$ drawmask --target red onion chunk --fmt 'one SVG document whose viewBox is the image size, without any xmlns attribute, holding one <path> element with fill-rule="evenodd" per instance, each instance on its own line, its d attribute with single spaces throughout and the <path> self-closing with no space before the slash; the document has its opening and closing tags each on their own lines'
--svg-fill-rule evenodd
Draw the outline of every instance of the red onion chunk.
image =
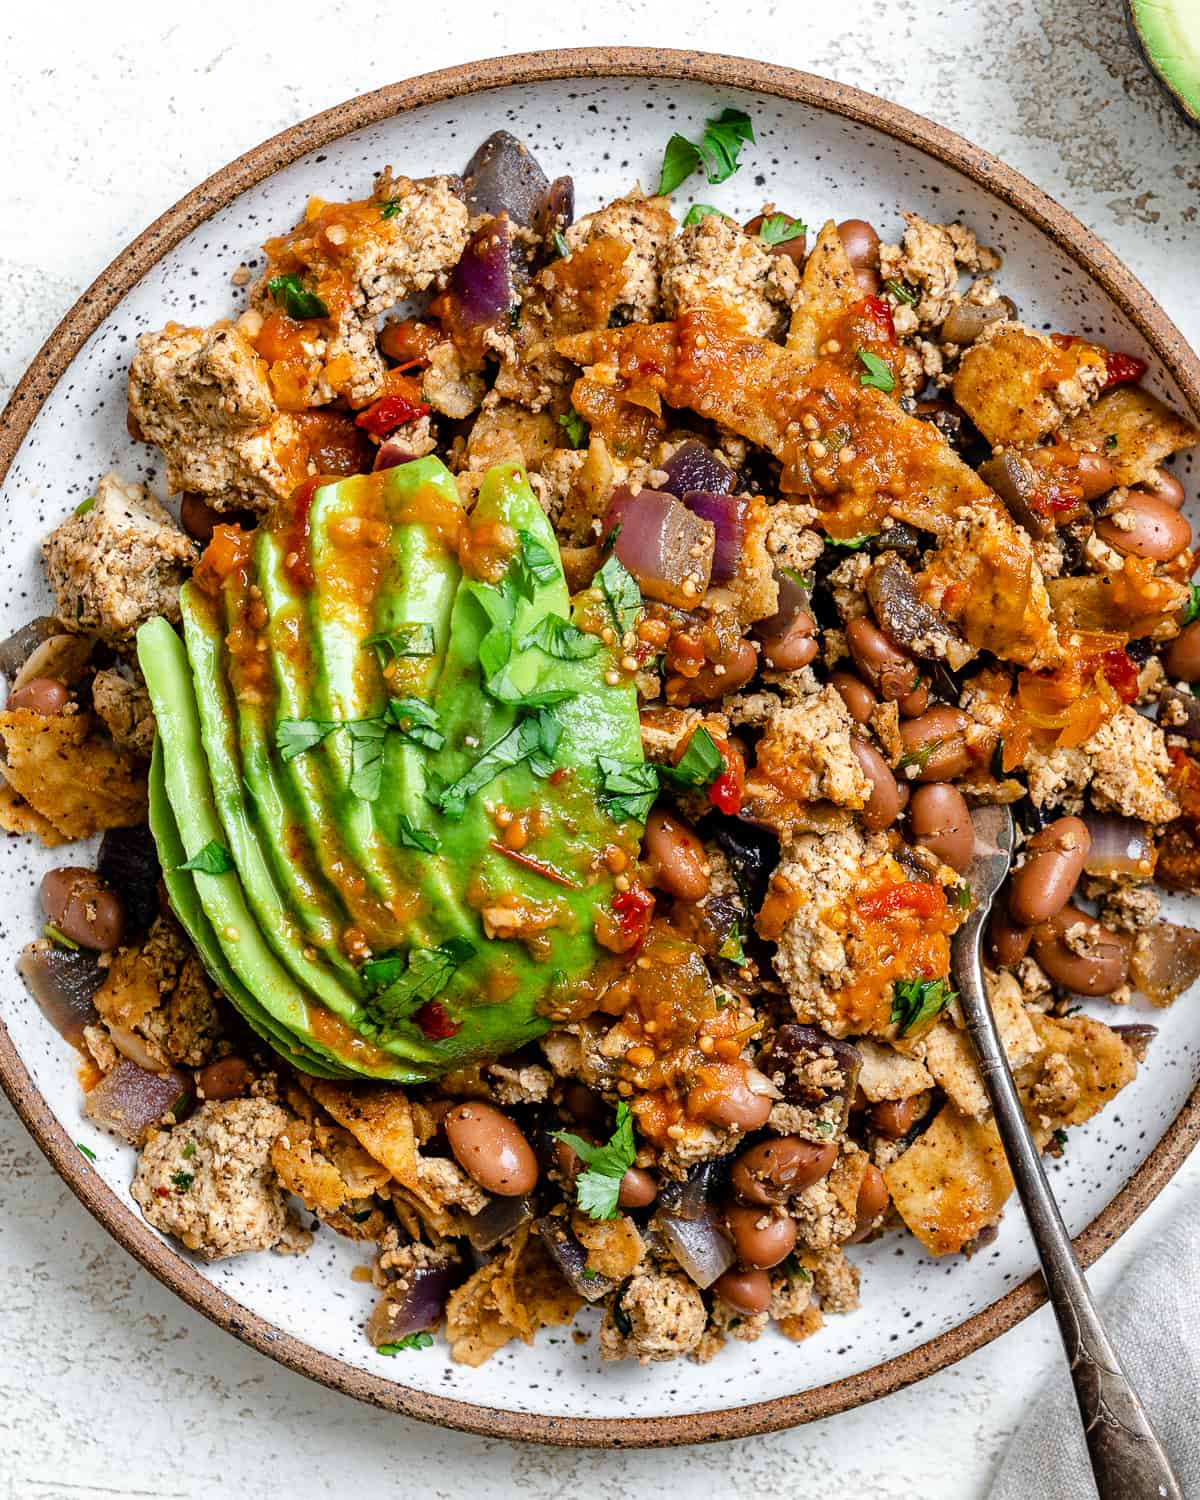
<svg viewBox="0 0 1200 1500">
<path fill-rule="evenodd" d="M 712 523 L 697 517 L 673 496 L 645 489 L 632 497 L 624 487 L 614 493 L 603 524 L 606 535 L 619 523 L 620 529 L 614 547 L 617 556 L 638 582 L 645 596 L 681 608 L 694 607 L 709 586 L 716 533 Z"/>
<path fill-rule="evenodd" d="M 744 541 L 745 523 L 750 503 L 744 498 L 704 491 L 689 491 L 683 495 L 683 502 L 692 513 L 713 524 L 715 537 L 711 576 L 714 580 L 724 581 L 735 577 L 739 569 Z"/>
<path fill-rule="evenodd" d="M 674 1218 L 694 1221 L 704 1217 L 708 1210 L 708 1198 L 717 1170 L 717 1164 L 712 1160 L 705 1160 L 694 1165 L 683 1180 L 671 1180 L 663 1183 L 658 1200 L 660 1212 Z"/>
<path fill-rule="evenodd" d="M 454 327 L 464 332 L 486 330 L 507 319 L 510 308 L 515 299 L 511 257 L 512 243 L 509 220 L 502 214 L 484 222 L 470 237 L 460 260 L 450 274 L 449 291 Z"/>
<path fill-rule="evenodd" d="M 572 1230 L 568 1221 L 560 1214 L 550 1214 L 537 1221 L 536 1230 L 559 1269 L 578 1295 L 590 1302 L 599 1300 L 614 1290 L 618 1283 L 611 1278 L 595 1273 L 589 1273 L 587 1251 Z"/>
<path fill-rule="evenodd" d="M 89 1118 L 116 1133 L 133 1145 L 141 1144 L 151 1126 L 158 1124 L 169 1114 L 176 1120 L 182 1117 L 192 1097 L 192 1084 L 185 1075 L 173 1068 L 162 1073 L 149 1072 L 123 1057 L 85 1097 L 85 1112 Z"/>
<path fill-rule="evenodd" d="M 368 1325 L 368 1336 L 375 1347 L 397 1341 L 413 1333 L 432 1329 L 441 1320 L 449 1294 L 457 1283 L 463 1279 L 463 1269 L 459 1262 L 447 1258 L 442 1263 L 415 1267 L 391 1288 L 387 1289 L 371 1315 Z"/>
<path fill-rule="evenodd" d="M 1162 921 L 1139 933 L 1133 949 L 1131 961 L 1131 976 L 1137 989 L 1144 994 L 1158 1007 L 1168 1006 L 1200 977 L 1200 931 L 1184 926 Z"/>
<path fill-rule="evenodd" d="M 0 643 L 0 672 L 11 681 L 34 651 L 49 638 L 62 632 L 62 627 L 52 616 L 36 617 Z"/>
<path fill-rule="evenodd" d="M 18 957 L 17 969 L 33 997 L 56 1030 L 72 1045 L 82 1046 L 84 1028 L 96 1023 L 99 1018 L 93 1000 L 105 977 L 93 954 L 30 944 Z"/>
<path fill-rule="evenodd" d="M 373 465 L 373 471 L 378 472 L 413 461 L 417 456 L 411 449 L 408 443 L 393 436 L 384 441 L 378 448 Z"/>
<path fill-rule="evenodd" d="M 776 569 L 774 574 L 778 589 L 778 608 L 776 614 L 754 624 L 754 634 L 764 641 L 774 641 L 785 636 L 800 613 L 808 610 L 810 603 L 809 590 L 785 572 Z"/>
<path fill-rule="evenodd" d="M 711 1217 L 687 1220 L 660 1213 L 655 1221 L 662 1232 L 676 1261 L 697 1286 L 707 1289 L 734 1263 L 735 1253 L 732 1243 Z"/>
<path fill-rule="evenodd" d="M 734 488 L 735 475 L 729 468 L 715 457 L 705 445 L 697 440 L 689 440 L 681 445 L 662 467 L 668 476 L 667 490 L 674 495 L 684 495 L 693 491 L 715 494 L 726 494 Z"/>
<path fill-rule="evenodd" d="M 1155 858 L 1154 843 L 1149 825 L 1131 818 L 1088 811 L 1083 819 L 1091 838 L 1091 844 L 1083 871 L 1092 876 L 1111 877 L 1129 875 L 1147 878 L 1153 873 Z"/>
<path fill-rule="evenodd" d="M 464 172 L 466 199 L 471 215 L 506 213 L 513 222 L 527 227 L 533 224 L 538 213 L 544 209 L 551 187 L 539 164 L 521 141 L 507 131 L 500 130 L 487 137 L 476 150 Z"/>
<path fill-rule="evenodd" d="M 488 1251 L 534 1216 L 533 1202 L 530 1197 L 497 1196 L 490 1201 L 487 1206 L 465 1221 L 465 1230 L 473 1249 L 480 1254 Z"/>
</svg>

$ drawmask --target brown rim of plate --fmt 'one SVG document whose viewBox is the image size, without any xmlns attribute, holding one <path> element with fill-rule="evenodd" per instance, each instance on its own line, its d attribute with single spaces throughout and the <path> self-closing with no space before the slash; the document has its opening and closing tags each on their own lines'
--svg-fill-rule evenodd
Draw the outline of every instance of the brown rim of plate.
<svg viewBox="0 0 1200 1500">
<path fill-rule="evenodd" d="M 671 49 L 581 48 L 528 53 L 469 63 L 393 84 L 333 107 L 271 138 L 218 171 L 151 224 L 98 276 L 53 331 L 13 393 L 0 426 L 0 480 L 5 474 L 38 410 L 86 339 L 141 277 L 184 236 L 244 191 L 300 157 L 356 130 L 421 106 L 495 88 L 561 80 L 614 77 L 686 80 L 742 89 L 796 101 L 878 130 L 956 169 L 1021 213 L 1093 278 L 1137 327 L 1200 420 L 1200 361 L 1146 289 L 1088 229 L 1024 177 L 952 132 L 887 101 L 846 85 L 788 68 L 741 58 Z M 99 1222 L 162 1283 L 241 1341 L 333 1389 L 410 1417 L 487 1436 L 568 1446 L 651 1447 L 729 1439 L 788 1428 L 879 1399 L 961 1359 L 1013 1327 L 1046 1300 L 1040 1277 L 1034 1275 L 965 1322 L 905 1354 L 813 1390 L 724 1410 L 649 1418 L 582 1418 L 509 1411 L 426 1393 L 358 1369 L 289 1335 L 224 1294 L 117 1198 L 78 1150 L 34 1084 L 0 1020 L 0 1083 L 50 1163 Z M 1120 1192 L 1074 1241 L 1082 1262 L 1088 1266 L 1127 1229 L 1163 1188 L 1200 1138 L 1199 1083 L 1148 1158 Z"/>
</svg>

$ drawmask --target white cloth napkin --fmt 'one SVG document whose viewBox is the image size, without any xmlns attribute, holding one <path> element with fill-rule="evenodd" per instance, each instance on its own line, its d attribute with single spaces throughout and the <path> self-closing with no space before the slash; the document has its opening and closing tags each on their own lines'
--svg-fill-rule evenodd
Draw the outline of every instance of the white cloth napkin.
<svg viewBox="0 0 1200 1500">
<path fill-rule="evenodd" d="M 1171 1459 L 1188 1500 L 1200 1500 L 1200 1199 L 1197 1195 L 1173 1219 L 1157 1244 L 1132 1266 L 1102 1304 L 1107 1330 Z M 1065 1362 L 1038 1394 L 1011 1441 L 989 1494 L 989 1500 L 1092 1500 L 1096 1492 Z"/>
</svg>

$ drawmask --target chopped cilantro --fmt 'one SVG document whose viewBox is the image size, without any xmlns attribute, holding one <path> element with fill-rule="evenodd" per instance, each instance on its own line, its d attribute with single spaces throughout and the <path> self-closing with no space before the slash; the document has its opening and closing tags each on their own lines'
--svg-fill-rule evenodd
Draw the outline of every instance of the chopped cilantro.
<svg viewBox="0 0 1200 1500">
<path fill-rule="evenodd" d="M 657 766 L 649 762 L 631 762 L 608 756 L 598 756 L 597 765 L 601 779 L 600 801 L 614 821 L 631 821 L 643 823 L 657 795 L 659 787 Z"/>
<path fill-rule="evenodd" d="M 403 697 L 388 701 L 387 714 L 396 733 L 405 741 L 436 751 L 441 751 L 445 742 L 436 711 L 422 700 L 412 697 Z"/>
<path fill-rule="evenodd" d="M 370 1034 L 386 1031 L 391 1025 L 406 1018 L 421 1005 L 437 996 L 450 982 L 458 968 L 475 953 L 474 945 L 464 938 L 452 938 L 435 948 L 416 948 L 403 952 L 397 951 L 367 962 L 363 967 L 363 977 L 372 993 L 364 1004 L 365 1020 L 360 1027 Z"/>
<path fill-rule="evenodd" d="M 195 1154 L 196 1148 L 194 1141 L 188 1141 L 184 1146 L 181 1153 L 182 1157 L 187 1160 L 191 1159 Z"/>
<path fill-rule="evenodd" d="M 870 541 L 882 534 L 876 531 L 875 533 L 865 533 L 847 538 L 837 538 L 830 536 L 825 536 L 825 546 L 850 551 L 858 551 Z"/>
<path fill-rule="evenodd" d="M 1118 433 L 1111 433 L 1106 436 L 1105 443 L 1106 448 L 1110 450 L 1116 449 L 1118 445 Z"/>
<path fill-rule="evenodd" d="M 568 258 L 571 252 L 569 245 L 564 235 L 561 230 L 555 229 L 553 237 L 554 243 L 557 253 L 560 258 Z"/>
<path fill-rule="evenodd" d="M 448 819 L 458 820 L 464 815 L 467 800 L 494 779 L 503 770 L 526 759 L 536 775 L 547 777 L 553 769 L 553 760 L 562 734 L 562 725 L 547 708 L 541 708 L 511 728 L 490 746 L 457 781 L 446 787 L 430 792 L 430 799 Z"/>
<path fill-rule="evenodd" d="M 1189 584 L 1189 600 L 1182 615 L 1181 625 L 1186 626 L 1200 617 L 1200 585 L 1194 584 Z"/>
<path fill-rule="evenodd" d="M 432 1335 L 426 1331 L 419 1331 L 405 1336 L 397 1341 L 387 1343 L 377 1346 L 376 1353 L 391 1357 L 402 1351 L 417 1350 L 431 1347 L 434 1341 Z"/>
<path fill-rule="evenodd" d="M 434 634 L 432 625 L 426 622 L 400 623 L 388 631 L 378 632 L 365 638 L 362 646 L 374 651 L 381 669 L 397 658 L 422 658 L 432 656 L 435 652 Z"/>
<path fill-rule="evenodd" d="M 178 870 L 200 872 L 212 875 L 222 874 L 233 870 L 234 862 L 229 850 L 217 840 L 212 840 L 207 843 L 190 858 L 177 868 Z"/>
<path fill-rule="evenodd" d="M 74 509 L 73 514 L 76 518 L 84 517 L 94 506 L 97 497 L 93 495 L 88 497 L 84 500 Z"/>
<path fill-rule="evenodd" d="M 48 922 L 43 929 L 43 936 L 57 947 L 71 951 L 79 951 L 80 945 L 65 934 L 55 924 Z"/>
<path fill-rule="evenodd" d="M 518 559 L 525 577 L 535 584 L 545 585 L 553 582 L 559 577 L 560 567 L 557 559 L 547 546 L 532 533 L 522 529 L 517 533 L 522 547 Z M 525 597 L 533 597 L 531 587 Z M 521 589 L 521 580 L 517 580 L 517 586 Z"/>
<path fill-rule="evenodd" d="M 325 303 L 317 296 L 304 288 L 298 275 L 293 273 L 272 277 L 268 282 L 268 291 L 276 303 L 292 318 L 299 320 L 328 317 L 328 309 Z"/>
<path fill-rule="evenodd" d="M 746 112 L 726 107 L 719 116 L 706 122 L 701 141 L 697 144 L 678 133 L 671 136 L 665 149 L 657 192 L 661 195 L 669 194 L 694 172 L 703 170 L 708 181 L 714 184 L 725 182 L 739 167 L 738 155 L 743 142 L 755 143 L 752 122 Z"/>
<path fill-rule="evenodd" d="M 350 794 L 364 801 L 373 801 L 378 798 L 382 787 L 384 744 L 388 726 L 382 719 L 346 720 L 345 727 L 351 739 L 351 772 L 349 784 Z"/>
<path fill-rule="evenodd" d="M 82 1155 L 91 1162 L 96 1162 L 96 1153 L 88 1146 L 81 1142 L 76 1142 L 77 1148 Z"/>
<path fill-rule="evenodd" d="M 532 645 L 557 659 L 575 661 L 590 658 L 602 649 L 601 642 L 594 636 L 588 634 L 560 616 L 546 615 L 541 618 L 533 630 L 523 637 L 518 644 L 522 650 Z"/>
<path fill-rule="evenodd" d="M 916 766 L 919 771 L 923 771 L 932 755 L 943 743 L 943 739 L 939 737 L 901 756 L 897 763 L 897 769 L 905 769 L 910 766 Z"/>
<path fill-rule="evenodd" d="M 581 449 L 587 445 L 589 434 L 589 429 L 583 418 L 575 410 L 571 409 L 557 418 L 558 425 L 561 426 L 572 448 Z"/>
<path fill-rule="evenodd" d="M 633 1164 L 636 1154 L 632 1116 L 626 1103 L 620 1102 L 617 1106 L 614 1132 L 604 1146 L 593 1145 L 568 1132 L 555 1132 L 554 1137 L 571 1147 L 585 1164 L 586 1169 L 577 1176 L 575 1187 L 578 1207 L 590 1217 L 599 1220 L 616 1218 L 618 1210 L 618 1196 L 622 1177 Z"/>
<path fill-rule="evenodd" d="M 723 941 L 718 950 L 718 956 L 739 967 L 746 966 L 747 960 L 744 952 L 742 935 L 739 926 L 735 923 Z"/>
<path fill-rule="evenodd" d="M 832 1134 L 835 1128 L 834 1123 L 826 1120 L 818 1120 L 813 1127 L 817 1133 L 824 1136 Z"/>
<path fill-rule="evenodd" d="M 340 727 L 339 721 L 331 721 L 311 719 L 286 719 L 279 722 L 276 729 L 275 744 L 277 752 L 285 763 L 319 744 L 330 734 Z"/>
<path fill-rule="evenodd" d="M 1067 1144 L 1068 1137 L 1065 1129 L 1060 1127 L 1055 1129 L 1053 1135 L 1053 1139 L 1060 1150 Z"/>
<path fill-rule="evenodd" d="M 695 729 L 679 762 L 675 766 L 666 765 L 660 766 L 660 776 L 677 785 L 690 788 L 707 787 L 725 770 L 725 762 L 711 735 L 701 726 Z"/>
<path fill-rule="evenodd" d="M 799 1279 L 811 1285 L 812 1275 L 801 1263 L 797 1255 L 793 1252 L 782 1262 L 782 1269 L 785 1275 L 791 1280 Z"/>
<path fill-rule="evenodd" d="M 895 379 L 888 365 L 878 356 L 868 350 L 859 349 L 856 356 L 865 368 L 860 377 L 860 385 L 880 390 L 885 393 L 891 393 L 895 387 Z"/>
<path fill-rule="evenodd" d="M 633 628 L 642 607 L 642 596 L 639 586 L 614 552 L 609 557 L 596 575 L 595 582 L 600 587 L 610 613 L 615 631 L 620 639 Z"/>
<path fill-rule="evenodd" d="M 582 1278 L 587 1281 L 593 1281 L 599 1279 L 600 1273 L 594 1268 L 590 1266 L 585 1266 L 581 1273 Z"/>
<path fill-rule="evenodd" d="M 969 910 L 972 904 L 971 888 L 965 883 L 953 888 L 952 901 L 955 908 L 964 911 Z"/>
<path fill-rule="evenodd" d="M 171 1175 L 171 1181 L 178 1191 L 185 1191 L 190 1188 L 194 1181 L 194 1173 L 183 1171 L 178 1171 Z"/>
<path fill-rule="evenodd" d="M 381 207 L 381 219 L 387 220 L 404 212 L 404 205 L 402 201 L 398 199 L 389 199 L 384 202 Z"/>
<path fill-rule="evenodd" d="M 701 222 L 702 219 L 709 216 L 730 217 L 721 210 L 711 205 L 699 203 L 695 203 L 689 209 L 683 221 L 683 227 L 691 227 Z"/>
<path fill-rule="evenodd" d="M 910 979 L 894 982 L 890 1021 L 898 1027 L 898 1036 L 905 1036 L 917 1027 L 935 1018 L 955 995 L 946 980 Z"/>
<path fill-rule="evenodd" d="M 884 286 L 899 300 L 911 306 L 917 306 L 919 298 L 915 291 L 904 283 L 893 279 L 884 281 Z"/>
<path fill-rule="evenodd" d="M 440 848 L 440 840 L 435 834 L 416 827 L 406 814 L 400 813 L 399 818 L 399 826 L 400 844 L 405 847 L 415 848 L 427 853 L 437 853 Z"/>
<path fill-rule="evenodd" d="M 775 213 L 765 218 L 758 232 L 758 238 L 767 246 L 775 246 L 799 237 L 807 233 L 807 225 L 798 219 L 793 219 L 782 213 Z"/>
</svg>

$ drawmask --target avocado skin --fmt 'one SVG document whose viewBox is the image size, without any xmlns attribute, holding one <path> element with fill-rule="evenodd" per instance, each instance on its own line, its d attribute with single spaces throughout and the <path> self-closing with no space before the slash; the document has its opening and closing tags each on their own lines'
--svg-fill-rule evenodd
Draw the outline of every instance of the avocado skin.
<svg viewBox="0 0 1200 1500">
<path fill-rule="evenodd" d="M 608 649 L 572 662 L 531 647 L 513 653 L 508 676 L 520 691 L 564 689 L 576 695 L 553 706 L 562 730 L 553 781 L 537 776 L 526 760 L 508 767 L 468 799 L 459 819 L 434 806 L 440 789 L 460 776 L 527 713 L 486 692 L 478 653 L 496 605 L 495 590 L 464 574 L 438 527 L 462 525 L 455 482 L 436 458 L 318 488 L 304 530 L 313 590 L 297 583 L 295 518 L 284 507 L 255 533 L 249 566 L 223 584 L 223 614 L 185 590 L 197 685 L 209 722 L 205 746 L 181 645 L 164 621 L 145 627 L 138 640 L 159 726 L 166 798 L 186 847 L 196 852 L 216 825 L 206 759 L 240 754 L 250 797 L 239 794 L 240 778 L 222 769 L 216 777 L 237 869 L 216 877 L 198 873 L 175 887 L 207 923 L 196 946 L 249 1021 L 320 1067 L 410 1082 L 513 1050 L 548 1030 L 551 994 L 556 1005 L 596 964 L 595 911 L 611 905 L 615 885 L 600 852 L 616 845 L 635 858 L 637 825 L 615 826 L 600 804 L 596 755 L 642 759 L 635 687 L 628 675 L 611 685 Z M 455 1034 L 432 1038 L 409 1016 L 381 1016 L 330 935 L 350 922 L 364 930 L 375 956 L 432 948 L 464 937 L 473 948 L 435 997 Z M 349 733 L 340 729 L 285 764 L 274 745 L 282 719 L 372 718 L 386 706 L 389 692 L 431 703 L 446 741 L 438 753 L 388 734 L 380 796 L 367 802 L 349 797 Z M 469 525 L 531 536 L 558 563 L 557 540 L 520 467 L 508 464 L 487 472 Z M 262 695 L 198 680 L 232 671 L 222 642 L 261 598 L 270 682 Z M 434 657 L 406 659 L 389 680 L 363 639 L 402 621 L 433 624 Z M 347 522 L 387 520 L 386 559 L 339 583 L 336 547 Z M 567 616 L 570 605 L 561 565 L 515 600 L 511 633 L 517 642 L 545 615 Z M 538 812 L 541 822 L 526 856 L 506 848 L 494 812 L 501 806 Z M 363 1042 L 327 1046 L 313 1031 L 313 1018 L 328 1009 Z M 299 932 L 322 935 L 317 956 L 298 961 L 280 948 Z M 405 846 L 400 837 L 405 821 L 441 840 L 435 854 Z M 501 936 L 514 912 L 528 943 Z"/>
<path fill-rule="evenodd" d="M 1195 0 L 1126 0 L 1127 20 L 1131 37 L 1165 95 L 1180 115 L 1194 126 L 1200 125 L 1200 7 Z"/>
</svg>

